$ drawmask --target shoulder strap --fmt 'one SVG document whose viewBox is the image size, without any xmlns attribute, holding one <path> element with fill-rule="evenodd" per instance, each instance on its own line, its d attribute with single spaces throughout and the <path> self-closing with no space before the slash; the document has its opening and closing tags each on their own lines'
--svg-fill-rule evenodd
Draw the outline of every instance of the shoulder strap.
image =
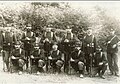
<svg viewBox="0 0 120 84">
<path fill-rule="evenodd" d="M 91 44 L 92 42 L 93 44 L 94 36 L 93 34 Z"/>
<path fill-rule="evenodd" d="M 86 37 L 87 36 L 84 36 L 84 40 Z"/>
<path fill-rule="evenodd" d="M 3 33 L 3 37 L 5 38 L 5 33 Z"/>
<path fill-rule="evenodd" d="M 31 32 L 31 38 L 33 36 L 33 32 Z"/>
<path fill-rule="evenodd" d="M 20 55 L 22 53 L 22 49 L 20 49 Z"/>
<path fill-rule="evenodd" d="M 57 54 L 58 56 L 60 51 L 58 50 L 57 50 Z"/>
<path fill-rule="evenodd" d="M 100 54 L 100 57 L 102 57 L 103 53 L 102 51 Z"/>
<path fill-rule="evenodd" d="M 71 33 L 71 39 L 73 39 L 73 33 Z"/>
<path fill-rule="evenodd" d="M 78 52 L 78 57 L 80 55 L 81 51 L 80 49 Z"/>
<path fill-rule="evenodd" d="M 51 32 L 51 36 L 53 39 L 53 32 Z"/>
<path fill-rule="evenodd" d="M 40 54 L 41 50 L 39 48 L 38 54 Z"/>
<path fill-rule="evenodd" d="M 24 32 L 25 36 L 27 35 L 26 31 L 25 34 Z"/>
<path fill-rule="evenodd" d="M 112 40 L 117 36 L 115 34 L 115 36 L 111 38 L 110 42 L 111 44 Z"/>
</svg>

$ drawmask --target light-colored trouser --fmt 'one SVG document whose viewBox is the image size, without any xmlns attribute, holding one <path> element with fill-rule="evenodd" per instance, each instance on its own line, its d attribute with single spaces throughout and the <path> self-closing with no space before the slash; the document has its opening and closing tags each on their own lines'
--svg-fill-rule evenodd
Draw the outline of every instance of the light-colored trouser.
<svg viewBox="0 0 120 84">
<path fill-rule="evenodd" d="M 111 73 L 115 73 L 118 74 L 119 73 L 118 62 L 118 58 L 117 53 L 107 53 L 107 57 L 108 61 L 109 69 L 111 72 Z"/>
<path fill-rule="evenodd" d="M 79 60 L 78 65 L 79 70 L 83 70 L 84 68 L 84 63 L 80 61 Z"/>
<path fill-rule="evenodd" d="M 38 67 L 44 67 L 45 63 L 44 61 L 40 59 L 38 62 Z"/>
<path fill-rule="evenodd" d="M 25 65 L 25 61 L 23 59 L 19 59 L 18 61 L 19 65 L 19 67 L 23 67 Z"/>
<path fill-rule="evenodd" d="M 57 60 L 56 64 L 58 67 L 62 67 L 63 65 L 63 61 L 59 60 Z"/>
</svg>

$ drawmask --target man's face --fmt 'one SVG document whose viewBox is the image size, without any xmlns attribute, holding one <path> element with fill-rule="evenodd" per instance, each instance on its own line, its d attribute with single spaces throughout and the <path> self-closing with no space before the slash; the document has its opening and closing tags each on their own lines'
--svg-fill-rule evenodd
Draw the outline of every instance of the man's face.
<svg viewBox="0 0 120 84">
<path fill-rule="evenodd" d="M 92 35 L 92 30 L 88 30 L 87 33 L 89 36 Z"/>
<path fill-rule="evenodd" d="M 9 28 L 6 30 L 9 32 L 12 30 Z"/>
<path fill-rule="evenodd" d="M 58 46 L 54 45 L 53 44 L 53 48 L 52 46 L 53 50 L 57 50 Z"/>
<path fill-rule="evenodd" d="M 111 35 L 114 35 L 115 33 L 115 31 L 111 31 Z"/>
<path fill-rule="evenodd" d="M 37 45 L 35 48 L 34 46 L 35 50 L 36 50 L 40 49 L 39 48 Z"/>
<path fill-rule="evenodd" d="M 74 49 L 79 50 L 82 48 L 79 46 Z"/>
<path fill-rule="evenodd" d="M 27 31 L 30 31 L 31 29 L 31 27 L 27 27 Z"/>
<path fill-rule="evenodd" d="M 15 48 L 18 49 L 20 48 L 20 45 L 15 45 Z"/>
</svg>

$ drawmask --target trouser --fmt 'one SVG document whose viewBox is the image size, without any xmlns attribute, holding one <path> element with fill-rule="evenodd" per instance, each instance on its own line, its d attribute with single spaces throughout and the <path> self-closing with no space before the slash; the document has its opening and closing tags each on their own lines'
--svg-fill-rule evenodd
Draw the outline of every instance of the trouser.
<svg viewBox="0 0 120 84">
<path fill-rule="evenodd" d="M 69 62 L 70 56 L 69 58 L 69 53 L 65 53 L 64 58 L 65 62 L 64 67 L 64 72 L 68 73 L 69 69 Z"/>
<path fill-rule="evenodd" d="M 107 65 L 103 64 L 104 65 L 99 65 L 98 70 L 99 75 L 104 75 L 104 74 L 107 69 Z"/>
<path fill-rule="evenodd" d="M 26 69 L 28 69 L 29 63 L 30 52 L 32 51 L 28 50 L 25 50 L 26 63 Z"/>
<path fill-rule="evenodd" d="M 17 70 L 23 71 L 23 67 L 25 63 L 26 62 L 22 59 L 13 59 L 11 60 L 13 65 L 13 66 L 17 68 Z"/>
<path fill-rule="evenodd" d="M 70 63 L 72 67 L 77 73 L 78 70 L 80 74 L 83 74 L 84 72 L 84 63 L 80 61 L 78 62 L 70 62 Z"/>
<path fill-rule="evenodd" d="M 107 56 L 109 68 L 110 72 L 113 73 L 118 74 L 119 70 L 118 65 L 118 58 L 117 53 L 107 53 Z"/>
<path fill-rule="evenodd" d="M 9 63 L 10 51 L 5 51 L 4 49 L 3 54 L 3 60 L 7 68 L 8 71 L 9 69 Z M 4 66 L 3 65 L 3 67 L 4 67 Z"/>
<path fill-rule="evenodd" d="M 85 62 L 86 70 L 88 73 L 90 69 L 90 63 L 91 59 L 90 58 L 90 54 L 85 54 L 85 55 L 86 64 Z"/>
<path fill-rule="evenodd" d="M 48 67 L 49 63 L 48 59 L 49 51 L 46 51 L 45 54 L 46 59 L 47 57 L 46 62 L 46 71 L 48 71 Z"/>
<path fill-rule="evenodd" d="M 61 70 L 60 70 L 63 65 L 63 61 L 61 60 L 50 60 L 50 64 L 53 68 L 54 71 L 57 72 L 55 71 L 61 72 Z"/>
<path fill-rule="evenodd" d="M 100 65 L 92 67 L 92 74 L 90 75 L 94 76 L 98 73 L 99 76 L 105 75 L 104 74 L 107 69 L 107 65 L 105 64 L 101 65 Z"/>
</svg>

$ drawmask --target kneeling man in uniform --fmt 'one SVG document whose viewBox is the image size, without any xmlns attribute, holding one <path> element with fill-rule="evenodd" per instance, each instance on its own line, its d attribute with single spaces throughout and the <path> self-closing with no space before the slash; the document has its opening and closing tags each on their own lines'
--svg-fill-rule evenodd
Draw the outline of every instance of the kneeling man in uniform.
<svg viewBox="0 0 120 84">
<path fill-rule="evenodd" d="M 38 75 L 40 72 L 44 72 L 43 68 L 45 65 L 45 59 L 44 50 L 41 48 L 40 48 L 38 44 L 35 44 L 34 49 L 31 55 L 32 65 L 30 66 L 33 66 L 34 65 L 37 70 L 36 69 Z"/>
<path fill-rule="evenodd" d="M 103 79 L 105 79 L 104 74 L 107 69 L 107 64 L 108 66 L 107 59 L 107 58 L 104 53 L 103 53 L 101 48 L 99 46 L 96 51 L 96 53 L 94 59 L 93 58 L 94 62 L 93 62 L 95 73 L 97 73 L 93 75 L 96 75 L 98 73 L 99 76 Z"/>
<path fill-rule="evenodd" d="M 62 55 L 61 51 L 58 50 L 58 45 L 54 44 L 52 47 L 53 50 L 50 52 L 50 56 L 48 58 L 50 61 L 50 65 L 52 66 L 53 70 L 53 72 L 57 72 L 60 73 L 61 72 L 61 68 L 63 65 L 63 60 L 61 59 Z"/>
<path fill-rule="evenodd" d="M 20 47 L 20 45 L 18 41 L 15 45 L 15 49 L 13 49 L 11 59 L 12 64 L 16 69 L 17 67 L 17 69 L 19 72 L 19 74 L 22 74 L 23 68 L 23 67 L 25 64 L 25 58 L 24 60 L 25 56 L 24 52 L 25 54 L 24 49 L 23 51 Z"/>
<path fill-rule="evenodd" d="M 84 62 L 85 58 L 84 60 L 84 54 L 81 50 L 81 45 L 76 45 L 75 49 L 71 54 L 70 59 L 70 63 L 73 69 L 77 72 L 79 71 L 80 77 L 81 78 L 83 78 L 84 68 Z"/>
</svg>

